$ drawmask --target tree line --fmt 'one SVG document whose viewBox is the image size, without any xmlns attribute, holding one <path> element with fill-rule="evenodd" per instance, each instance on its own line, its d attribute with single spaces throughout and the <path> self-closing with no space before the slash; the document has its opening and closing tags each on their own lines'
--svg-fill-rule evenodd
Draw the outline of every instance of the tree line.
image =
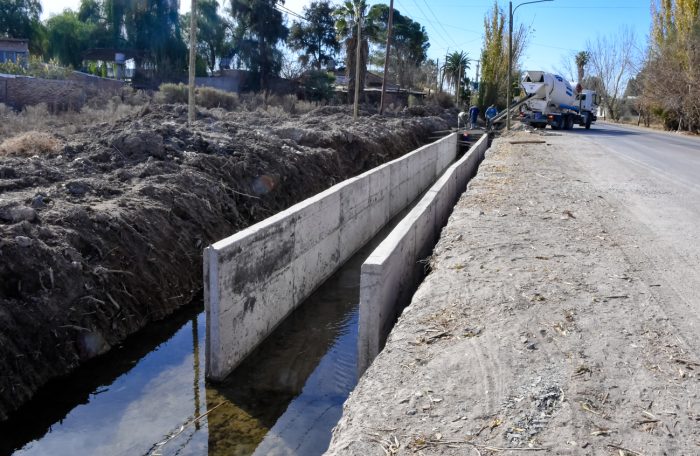
<svg viewBox="0 0 700 456">
<path fill-rule="evenodd" d="M 220 5 L 217 0 L 198 0 L 197 73 L 201 75 L 211 74 L 218 68 L 245 69 L 254 74 L 252 89 L 265 89 L 273 76 L 297 77 L 303 75 L 316 81 L 313 85 L 322 89 L 330 87 L 328 71 L 345 65 L 349 95 L 354 93 L 356 61 L 360 63 L 360 87 L 364 87 L 368 65 L 384 66 L 390 9 L 386 4 L 368 5 L 367 0 L 347 0 L 337 4 L 327 0 L 314 0 L 298 14 L 285 9 L 283 0 L 227 0 Z M 68 9 L 41 22 L 42 9 L 39 0 L 0 0 L 0 35 L 29 39 L 31 53 L 47 59 L 54 58 L 63 65 L 85 69 L 85 52 L 95 48 L 131 51 L 137 69 L 147 70 L 161 81 L 181 79 L 186 72 L 189 14 L 179 15 L 177 0 L 82 0 L 77 11 Z M 454 50 L 440 59 L 428 59 L 429 37 L 423 25 L 397 10 L 393 9 L 393 26 L 387 78 L 405 88 L 452 93 L 463 104 L 478 102 L 482 107 L 493 103 L 505 107 L 508 47 L 505 13 L 495 0 L 484 20 L 485 39 L 479 61 L 481 75 L 478 87 L 466 74 L 476 62 L 463 50 Z M 528 30 L 521 26 L 515 29 L 513 54 L 516 82 L 520 60 L 527 42 Z M 292 21 L 285 21 L 284 12 L 292 14 Z"/>
<path fill-rule="evenodd" d="M 354 81 L 356 22 L 362 20 L 364 58 L 361 63 L 365 69 L 369 56 L 369 45 L 377 46 L 386 41 L 389 6 L 373 5 L 370 9 L 364 0 L 347 1 L 337 6 L 326 0 L 313 1 L 289 24 L 285 23 L 283 0 L 227 0 L 220 9 L 218 0 L 198 0 L 197 68 L 200 75 L 213 72 L 217 68 L 236 68 L 249 70 L 258 76 L 256 88 L 264 88 L 271 76 L 280 74 L 285 63 L 284 47 L 298 54 L 299 68 L 320 71 L 336 67 L 345 55 L 352 86 Z M 63 65 L 79 68 L 83 65 L 85 52 L 97 48 L 133 51 L 136 68 L 150 68 L 162 79 L 180 77 L 186 70 L 189 14 L 179 15 L 177 0 L 148 0 L 136 2 L 128 0 L 82 0 L 77 11 L 67 9 L 43 22 L 39 20 L 43 8 L 38 0 L 0 0 L 0 35 L 29 39 L 31 53 L 46 58 L 55 58 Z M 416 83 L 414 71 L 426 62 L 429 42 L 424 26 L 394 10 L 394 29 L 393 52 L 389 71 L 403 85 L 409 87 Z"/>
</svg>

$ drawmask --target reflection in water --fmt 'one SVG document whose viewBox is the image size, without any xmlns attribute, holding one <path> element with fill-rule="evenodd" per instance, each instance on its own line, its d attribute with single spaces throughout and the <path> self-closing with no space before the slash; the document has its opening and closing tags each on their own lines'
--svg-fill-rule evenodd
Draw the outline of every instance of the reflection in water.
<svg viewBox="0 0 700 456">
<path fill-rule="evenodd" d="M 187 310 L 172 322 L 162 326 L 152 334 L 137 336 L 124 347 L 46 389 L 11 421 L 0 425 L 0 453 L 20 456 L 93 454 L 98 455 L 321 455 L 329 443 L 332 429 L 342 413 L 342 404 L 356 383 L 357 333 L 360 265 L 386 231 L 356 255 L 298 309 L 223 383 L 206 386 L 200 366 L 204 355 L 205 318 L 201 308 Z"/>
</svg>

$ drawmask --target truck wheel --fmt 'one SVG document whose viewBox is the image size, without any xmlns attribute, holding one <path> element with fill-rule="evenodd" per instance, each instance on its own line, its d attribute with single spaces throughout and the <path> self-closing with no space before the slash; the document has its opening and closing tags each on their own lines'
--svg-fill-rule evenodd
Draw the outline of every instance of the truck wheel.
<svg viewBox="0 0 700 456">
<path fill-rule="evenodd" d="M 556 119 L 555 123 L 552 124 L 552 128 L 556 130 L 562 130 L 566 128 L 566 120 L 564 115 L 560 116 Z"/>
<path fill-rule="evenodd" d="M 566 115 L 564 119 L 564 129 L 567 130 L 571 130 L 573 127 L 573 117 L 569 115 Z"/>
<path fill-rule="evenodd" d="M 585 129 L 589 130 L 591 126 L 591 116 L 588 114 L 586 114 L 585 117 Z"/>
</svg>

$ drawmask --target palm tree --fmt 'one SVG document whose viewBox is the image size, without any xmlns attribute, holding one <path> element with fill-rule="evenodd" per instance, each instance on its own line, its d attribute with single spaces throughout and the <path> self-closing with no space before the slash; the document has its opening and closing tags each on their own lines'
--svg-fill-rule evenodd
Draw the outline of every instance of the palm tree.
<svg viewBox="0 0 700 456">
<path fill-rule="evenodd" d="M 578 84 L 582 84 L 584 77 L 585 66 L 589 63 L 590 59 L 590 53 L 586 51 L 582 51 L 575 55 L 575 60 L 578 72 Z"/>
<path fill-rule="evenodd" d="M 343 40 L 346 48 L 346 72 L 348 79 L 348 96 L 350 101 L 354 96 L 356 71 L 356 67 L 358 20 L 362 24 L 367 7 L 366 0 L 347 0 L 342 5 L 335 9 L 334 14 L 336 20 L 335 25 L 340 40 Z M 368 36 L 367 29 L 363 27 L 361 35 L 360 78 L 359 77 L 360 90 L 364 89 L 364 83 L 367 70 L 367 66 L 369 51 Z"/>
<path fill-rule="evenodd" d="M 453 85 L 455 89 L 455 95 L 458 96 L 458 91 L 461 87 L 467 69 L 470 69 L 470 65 L 471 59 L 468 58 L 468 54 L 463 51 L 454 51 L 446 57 L 446 60 L 443 66 L 444 77 L 447 79 L 449 85 Z"/>
</svg>

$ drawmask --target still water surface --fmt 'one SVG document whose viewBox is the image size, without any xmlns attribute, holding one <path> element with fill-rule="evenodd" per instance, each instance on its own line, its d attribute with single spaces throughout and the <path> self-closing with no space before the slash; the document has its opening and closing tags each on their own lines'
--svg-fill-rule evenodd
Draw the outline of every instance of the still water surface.
<svg viewBox="0 0 700 456">
<path fill-rule="evenodd" d="M 315 455 L 324 453 L 330 440 L 332 428 L 340 418 L 343 403 L 357 382 L 357 334 L 360 266 L 366 257 L 389 231 L 388 227 L 357 254 L 298 309 L 222 384 L 212 385 L 204 382 L 204 350 L 205 318 L 200 305 L 180 312 L 171 320 L 131 339 L 121 348 L 79 370 L 73 375 L 46 388 L 11 421 L 0 425 L 0 453 L 19 456 L 60 455 Z"/>
</svg>

